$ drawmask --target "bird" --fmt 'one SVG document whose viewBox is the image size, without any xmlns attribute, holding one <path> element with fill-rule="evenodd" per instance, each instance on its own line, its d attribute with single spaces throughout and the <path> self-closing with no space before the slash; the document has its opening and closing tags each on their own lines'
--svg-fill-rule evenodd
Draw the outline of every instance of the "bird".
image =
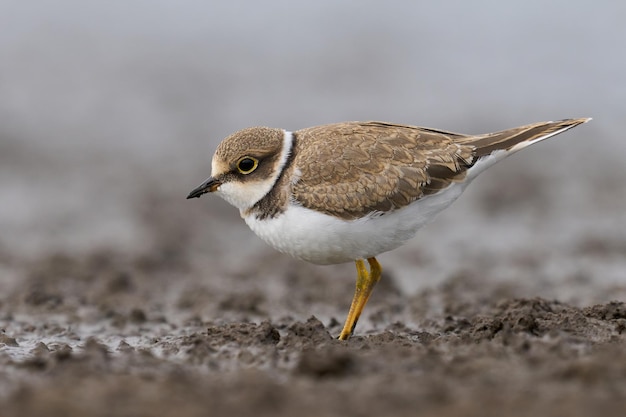
<svg viewBox="0 0 626 417">
<path fill-rule="evenodd" d="M 207 193 L 216 194 L 238 209 L 242 218 L 253 232 L 275 249 L 301 260 L 323 265 L 355 262 L 357 273 L 356 286 L 346 321 L 338 338 L 345 341 L 352 335 L 358 320 L 375 286 L 381 277 L 382 268 L 375 256 L 399 247 L 415 236 L 416 232 L 457 199 L 478 174 L 513 153 L 587 122 L 590 117 L 536 123 L 487 134 L 469 135 L 429 128 L 376 121 L 333 123 L 294 131 L 265 127 L 250 127 L 231 134 L 219 144 L 213 156 L 210 177 L 188 194 L 187 199 L 197 198 Z"/>
</svg>

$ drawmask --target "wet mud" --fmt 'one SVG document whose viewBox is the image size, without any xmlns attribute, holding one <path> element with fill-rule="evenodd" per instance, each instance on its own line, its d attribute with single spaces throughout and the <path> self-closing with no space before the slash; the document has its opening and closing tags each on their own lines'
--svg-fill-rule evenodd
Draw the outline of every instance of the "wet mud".
<svg viewBox="0 0 626 417">
<path fill-rule="evenodd" d="M 289 316 L 290 305 L 298 311 L 313 310 L 327 299 L 323 287 L 332 292 L 337 280 L 317 278 L 317 288 L 301 284 L 312 278 L 310 269 L 291 267 L 274 279 L 289 289 L 278 306 L 283 315 L 270 314 L 270 296 L 261 290 L 236 293 L 214 291 L 193 278 L 184 262 L 162 263 L 157 257 L 133 259 L 111 250 L 96 252 L 80 258 L 57 254 L 27 265 L 14 265 L 29 273 L 0 303 L 0 364 L 0 409 L 2 416 L 123 416 L 127 415 L 178 416 L 228 415 L 232 416 L 345 415 L 569 415 L 623 415 L 626 398 L 626 303 L 617 301 L 583 307 L 538 297 L 517 298 L 509 285 L 489 283 L 483 285 L 478 277 L 463 276 L 407 297 L 393 285 L 394 277 L 388 273 L 365 313 L 365 325 L 347 342 L 335 340 L 343 319 L 339 305 L 328 319 Z M 180 287 L 171 285 L 172 276 L 187 276 Z M 344 295 L 349 302 L 351 283 L 346 279 Z"/>
</svg>

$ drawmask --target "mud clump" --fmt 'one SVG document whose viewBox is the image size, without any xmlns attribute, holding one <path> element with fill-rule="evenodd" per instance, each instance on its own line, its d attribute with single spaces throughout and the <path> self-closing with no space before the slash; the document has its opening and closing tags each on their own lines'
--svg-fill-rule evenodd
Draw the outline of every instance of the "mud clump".
<svg viewBox="0 0 626 417">
<path fill-rule="evenodd" d="M 330 348 L 326 347 L 315 349 L 311 348 L 302 352 L 300 359 L 295 369 L 295 372 L 304 375 L 308 375 L 320 378 L 335 377 L 339 377 L 347 375 L 357 369 L 357 362 L 353 356 L 346 349 Z"/>
</svg>

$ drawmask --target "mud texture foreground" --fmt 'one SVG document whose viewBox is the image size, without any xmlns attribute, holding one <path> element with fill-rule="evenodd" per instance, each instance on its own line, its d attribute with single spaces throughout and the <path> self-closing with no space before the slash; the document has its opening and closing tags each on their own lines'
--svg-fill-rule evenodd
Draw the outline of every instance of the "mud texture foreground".
<svg viewBox="0 0 626 417">
<path fill-rule="evenodd" d="M 272 307 L 262 290 L 228 294 L 205 291 L 199 283 L 186 282 L 168 301 L 161 290 L 172 275 L 185 274 L 181 265 L 168 266 L 146 259 L 126 259 L 114 252 L 100 252 L 79 260 L 58 254 L 26 266 L 31 274 L 0 303 L 1 416 L 114 416 L 143 415 L 160 416 L 253 415 L 257 416 L 382 415 L 484 416 L 587 415 L 622 416 L 626 406 L 626 303 L 614 302 L 581 308 L 548 299 L 514 297 L 509 286 L 482 283 L 477 277 L 461 276 L 410 297 L 403 296 L 388 275 L 376 293 L 366 313 L 368 324 L 346 343 L 335 340 L 343 317 L 331 317 L 323 322 L 314 317 L 300 319 L 266 313 Z M 292 291 L 279 308 L 301 311 L 330 299 L 349 298 L 351 287 L 346 282 L 318 279 L 317 286 L 301 285 L 313 273 L 306 268 L 292 269 L 279 278 Z M 215 321 L 201 320 L 199 311 L 213 305 Z"/>
</svg>

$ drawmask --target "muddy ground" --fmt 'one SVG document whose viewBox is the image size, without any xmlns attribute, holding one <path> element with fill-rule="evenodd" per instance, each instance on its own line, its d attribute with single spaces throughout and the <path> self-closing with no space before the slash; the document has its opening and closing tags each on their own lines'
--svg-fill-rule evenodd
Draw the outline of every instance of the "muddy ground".
<svg viewBox="0 0 626 417">
<path fill-rule="evenodd" d="M 6 416 L 101 416 L 308 415 L 568 415 L 623 415 L 626 400 L 626 303 L 610 302 L 581 308 L 554 300 L 516 297 L 511 290 L 494 284 L 486 288 L 475 276 L 456 277 L 439 287 L 406 298 L 389 281 L 381 285 L 366 313 L 376 326 L 343 343 L 335 339 L 343 317 L 296 319 L 289 315 L 288 304 L 345 303 L 349 300 L 349 287 L 318 280 L 312 291 L 302 284 L 313 284 L 306 268 L 282 274 L 291 291 L 284 301 L 284 315 L 267 315 L 267 296 L 261 291 L 225 295 L 195 285 L 177 295 L 165 310 L 162 289 L 167 287 L 168 276 L 185 273 L 180 267 L 138 258 L 120 262 L 121 255 L 109 251 L 81 259 L 58 255 L 46 259 L 1 303 L 1 415 Z M 196 311 L 210 305 L 214 311 L 210 319 Z"/>
</svg>

